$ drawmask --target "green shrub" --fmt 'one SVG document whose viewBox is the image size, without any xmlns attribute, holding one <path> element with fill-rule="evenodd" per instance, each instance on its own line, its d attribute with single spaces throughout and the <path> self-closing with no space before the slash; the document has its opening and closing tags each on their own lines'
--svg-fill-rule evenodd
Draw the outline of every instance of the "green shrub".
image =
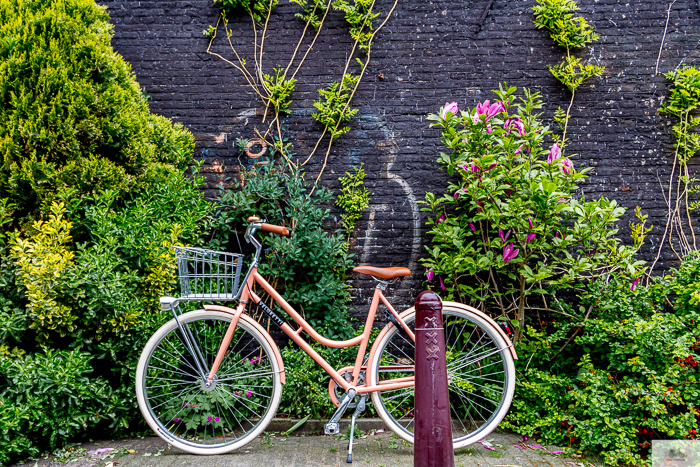
<svg viewBox="0 0 700 467">
<path fill-rule="evenodd" d="M 0 3 L 0 251 L 0 431 L 6 441 L 0 447 L 0 464 L 55 448 L 68 439 L 106 431 L 105 436 L 113 436 L 144 427 L 133 394 L 135 366 L 146 339 L 170 316 L 159 309 L 158 296 L 171 292 L 175 283 L 172 244 L 199 244 L 211 210 L 199 189 L 200 180 L 185 177 L 194 146 L 192 134 L 162 117 L 152 115 L 128 64 L 110 48 L 111 29 L 105 9 L 88 0 L 42 0 L 27 2 L 12 0 Z"/>
<path fill-rule="evenodd" d="M 0 3 L 0 130 L 0 155 L 3 161 L 0 176 L 0 200 L 7 199 L 15 208 L 13 227 L 17 227 L 25 217 L 36 217 L 38 208 L 47 213 L 52 202 L 68 191 L 73 198 L 110 190 L 123 194 L 139 186 L 141 178 L 150 174 L 158 164 L 169 164 L 184 170 L 190 160 L 194 145 L 192 136 L 181 127 L 160 116 L 150 114 L 145 100 L 128 64 L 110 46 L 112 27 L 104 7 L 96 5 L 94 0 L 10 0 Z"/>
<path fill-rule="evenodd" d="M 506 425 L 527 435 L 538 433 L 551 444 L 566 444 L 601 453 L 606 462 L 649 466 L 649 452 L 652 439 L 688 439 L 696 437 L 696 429 L 700 424 L 700 372 L 696 364 L 700 358 L 700 316 L 698 288 L 700 284 L 700 255 L 695 254 L 686 258 L 679 270 L 647 287 L 631 287 L 627 281 L 612 280 L 606 285 L 603 281 L 591 283 L 580 310 L 565 309 L 571 318 L 562 315 L 552 322 L 548 334 L 530 327 L 519 350 L 520 359 L 517 363 L 519 380 L 514 401 Z M 674 308 L 666 312 L 662 307 L 672 299 Z"/>
<path fill-rule="evenodd" d="M 499 100 L 479 103 L 476 108 L 459 112 L 456 102 L 446 105 L 439 113 L 427 117 L 442 131 L 442 142 L 451 151 L 439 155 L 438 163 L 453 178 L 442 196 L 426 192 L 424 210 L 432 214 L 428 221 L 431 244 L 427 249 L 429 256 L 423 262 L 431 279 L 434 275 L 446 298 L 474 304 L 512 322 L 516 327 L 516 342 L 523 331 L 526 304 L 539 303 L 545 311 L 552 309 L 547 304 L 560 289 L 580 290 L 585 282 L 617 271 L 636 277 L 642 264 L 634 256 L 641 239 L 632 247 L 625 246 L 617 235 L 617 222 L 625 211 L 615 201 L 604 198 L 587 199 L 577 186 L 586 180 L 590 168 L 575 168 L 572 159 L 564 157 L 558 144 L 546 145 L 545 141 L 551 133 L 541 120 L 539 111 L 543 105 L 538 93 L 524 92 L 524 97 L 514 98 L 515 88 L 500 87 L 495 93 Z"/>
<path fill-rule="evenodd" d="M 303 172 L 297 172 L 272 163 L 270 165 L 256 166 L 242 174 L 242 185 L 239 189 L 224 191 L 220 198 L 221 209 L 216 217 L 214 239 L 210 244 L 214 248 L 235 251 L 239 246 L 234 240 L 234 232 L 247 226 L 249 216 L 259 216 L 271 224 L 286 225 L 290 231 L 289 237 L 260 232 L 258 236 L 262 241 L 265 254 L 261 257 L 260 272 L 311 325 L 325 333 L 327 337 L 340 339 L 351 337 L 354 331 L 347 315 L 350 296 L 345 280 L 351 264 L 352 254 L 347 253 L 347 245 L 341 233 L 324 231 L 323 224 L 331 214 L 326 206 L 333 196 L 329 190 L 320 187 L 311 195 Z"/>
</svg>

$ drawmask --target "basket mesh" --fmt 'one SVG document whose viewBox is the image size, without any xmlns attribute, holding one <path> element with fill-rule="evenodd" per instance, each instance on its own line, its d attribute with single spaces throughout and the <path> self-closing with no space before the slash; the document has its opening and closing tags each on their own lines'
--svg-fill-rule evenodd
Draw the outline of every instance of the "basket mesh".
<svg viewBox="0 0 700 467">
<path fill-rule="evenodd" d="M 238 296 L 243 260 L 243 255 L 188 247 L 172 247 L 175 249 L 182 300 L 233 300 Z"/>
</svg>

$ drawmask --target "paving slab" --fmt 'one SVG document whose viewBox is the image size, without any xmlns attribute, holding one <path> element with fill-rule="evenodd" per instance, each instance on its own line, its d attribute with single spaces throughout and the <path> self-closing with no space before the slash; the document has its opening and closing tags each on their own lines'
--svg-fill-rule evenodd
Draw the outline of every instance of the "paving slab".
<svg viewBox="0 0 700 467">
<path fill-rule="evenodd" d="M 192 455 L 171 447 L 159 438 L 153 437 L 98 441 L 76 446 L 70 467 L 171 467 L 182 466 L 205 467 L 269 467 L 346 466 L 347 441 L 334 436 L 297 435 L 287 437 L 267 432 L 237 451 L 225 455 L 209 456 Z M 457 451 L 455 457 L 457 467 L 569 467 L 567 462 L 588 467 L 593 464 L 578 464 L 582 461 L 548 454 L 543 449 L 521 449 L 513 446 L 522 443 L 517 435 L 505 433 L 494 433 L 486 437 L 496 450 L 490 451 L 478 443 Z M 402 467 L 413 466 L 413 447 L 405 443 L 390 432 L 373 434 L 371 430 L 367 436 L 355 441 L 353 465 L 360 467 Z M 31 467 L 45 467 L 62 465 L 56 457 L 26 461 L 23 465 Z M 87 455 L 84 450 L 94 450 L 108 447 L 115 450 L 107 454 Z M 546 446 L 551 451 L 557 451 L 556 447 Z"/>
</svg>

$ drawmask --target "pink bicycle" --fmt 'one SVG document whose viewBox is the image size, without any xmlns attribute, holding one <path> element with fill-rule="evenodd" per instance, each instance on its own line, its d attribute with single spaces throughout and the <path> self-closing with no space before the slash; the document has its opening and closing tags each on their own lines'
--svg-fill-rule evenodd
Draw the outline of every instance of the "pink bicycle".
<svg viewBox="0 0 700 467">
<path fill-rule="evenodd" d="M 386 268 L 359 266 L 353 271 L 375 277 L 377 284 L 362 334 L 345 341 L 335 341 L 322 337 L 293 309 L 257 271 L 261 245 L 254 236 L 258 229 L 289 236 L 286 228 L 265 223 L 256 217 L 250 217 L 245 239 L 257 250 L 242 281 L 243 255 L 193 248 L 175 247 L 182 297 L 161 297 L 162 309 L 172 311 L 174 317 L 152 336 L 143 350 L 137 367 L 136 392 L 142 414 L 155 433 L 171 445 L 194 454 L 220 454 L 243 447 L 261 433 L 275 415 L 285 382 L 285 367 L 277 346 L 266 330 L 246 312 L 246 305 L 253 303 L 330 374 L 329 396 L 338 409 L 325 427 L 326 434 L 336 434 L 339 429 L 338 422 L 348 408 L 353 408 L 351 438 L 357 416 L 366 408 L 368 394 L 378 414 L 389 428 L 406 441 L 413 442 L 414 347 L 415 313 L 413 307 L 398 313 L 382 294 L 389 284 L 400 277 L 410 275 L 410 269 L 398 267 Z M 478 441 L 495 429 L 509 409 L 515 386 L 514 360 L 517 356 L 506 334 L 491 318 L 474 308 L 456 302 L 444 302 L 443 312 L 454 448 L 459 448 Z M 322 345 L 338 349 L 358 345 L 357 356 L 351 366 L 335 370 L 302 337 L 303 332 Z M 299 325 L 295 330 L 260 299 L 253 290 L 256 283 Z M 202 310 L 181 313 L 179 303 L 185 301 L 227 301 L 238 300 L 236 308 L 205 304 Z M 384 304 L 388 323 L 369 348 L 370 333 L 380 304 Z M 348 462 L 352 459 L 352 442 L 350 438 Z"/>
</svg>

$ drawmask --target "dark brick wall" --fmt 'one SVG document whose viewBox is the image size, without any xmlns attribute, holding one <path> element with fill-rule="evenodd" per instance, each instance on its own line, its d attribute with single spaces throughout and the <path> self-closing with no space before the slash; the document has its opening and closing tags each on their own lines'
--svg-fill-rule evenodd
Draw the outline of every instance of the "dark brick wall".
<svg viewBox="0 0 700 467">
<path fill-rule="evenodd" d="M 436 169 L 435 156 L 441 150 L 437 131 L 429 129 L 424 116 L 448 101 L 457 100 L 461 106 L 473 106 L 501 82 L 540 91 L 548 103 L 545 115 L 551 119 L 554 109 L 568 105 L 569 95 L 545 67 L 562 60 L 562 53 L 545 32 L 534 28 L 531 10 L 535 0 L 476 0 L 452 1 L 400 0 L 393 17 L 377 37 L 368 71 L 353 103 L 360 111 L 351 124 L 353 130 L 339 139 L 331 153 L 322 184 L 336 189 L 338 175 L 363 161 L 373 202 L 360 223 L 352 244 L 360 262 L 386 266 L 410 266 L 416 275 L 397 284 L 390 295 L 397 306 L 409 306 L 420 285 L 422 269 L 418 263 L 425 242 L 423 217 L 415 203 L 427 192 L 444 190 L 447 175 Z M 655 111 L 668 93 L 668 83 L 655 70 L 670 1 L 660 0 L 578 0 L 583 14 L 596 28 L 602 38 L 577 54 L 607 68 L 603 77 L 584 84 L 577 94 L 570 126 L 570 153 L 576 153 L 575 165 L 595 167 L 586 190 L 589 195 L 613 197 L 626 207 L 642 206 L 655 227 L 642 253 L 647 260 L 655 256 L 664 224 L 665 204 L 660 183 L 667 180 L 673 153 L 670 120 Z M 235 179 L 239 164 L 249 165 L 252 161 L 238 156 L 233 144 L 237 137 L 253 137 L 253 127 L 262 128 L 260 104 L 239 73 L 222 61 L 205 53 L 208 42 L 201 30 L 216 22 L 217 12 L 210 0 L 142 1 L 105 1 L 115 27 L 113 46 L 132 64 L 135 75 L 151 96 L 151 110 L 185 124 L 197 137 L 197 158 L 204 158 L 210 188 Z M 340 13 L 334 12 L 300 73 L 290 117 L 285 120 L 286 132 L 299 154 L 306 155 L 322 130 L 310 117 L 318 89 L 339 78 L 352 42 Z M 700 17 L 697 0 L 677 0 L 673 6 L 659 69 L 662 73 L 683 64 L 697 64 L 700 53 Z M 298 7 L 283 0 L 270 21 L 264 65 L 268 71 L 278 63 L 286 64 L 301 32 L 301 22 L 292 16 Z M 248 18 L 230 21 L 239 53 L 252 60 L 252 27 Z M 213 51 L 232 56 L 222 40 L 216 41 Z M 620 226 L 622 236 L 629 236 L 629 214 Z M 370 300 L 372 290 L 358 291 L 358 301 Z M 376 0 L 379 11 L 387 11 L 391 2 Z M 668 254 L 661 270 L 673 265 Z M 371 286 L 355 279 L 352 286 Z M 318 170 L 319 156 L 310 170 Z"/>
</svg>

